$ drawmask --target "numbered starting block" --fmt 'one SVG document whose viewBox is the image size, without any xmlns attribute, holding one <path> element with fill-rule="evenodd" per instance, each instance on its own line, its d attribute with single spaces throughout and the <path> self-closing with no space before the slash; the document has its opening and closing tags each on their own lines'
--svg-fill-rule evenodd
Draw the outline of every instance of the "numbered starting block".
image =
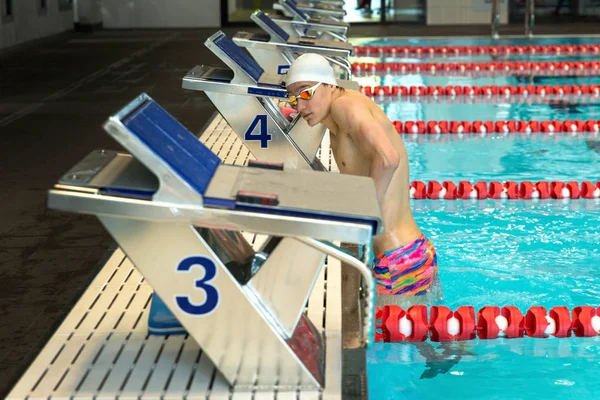
<svg viewBox="0 0 600 400">
<path fill-rule="evenodd" d="M 311 127 L 302 118 L 297 117 L 291 122 L 286 119 L 275 99 L 287 100 L 287 91 L 284 85 L 285 76 L 267 73 L 258 63 L 221 31 L 207 38 L 206 44 L 229 68 L 197 66 L 183 78 L 182 87 L 186 89 L 204 91 L 223 117 L 248 148 L 255 158 L 271 162 L 283 162 L 287 168 L 299 168 L 325 170 L 316 156 L 326 130 L 322 124 Z M 359 85 L 353 81 L 337 80 L 340 86 L 357 90 Z"/>
<path fill-rule="evenodd" d="M 301 170 L 288 170 L 284 166 L 255 162 L 246 167 L 226 165 L 191 133 L 148 96 L 143 94 L 105 122 L 104 129 L 130 153 L 95 151 L 68 172 L 48 194 L 48 205 L 51 209 L 96 215 L 164 303 L 232 387 L 251 392 L 274 391 L 322 390 L 328 383 L 323 378 L 328 367 L 323 354 L 328 341 L 305 315 L 304 308 L 322 266 L 325 255 L 337 258 L 360 271 L 365 283 L 366 302 L 361 314 L 363 323 L 362 340 L 368 346 L 374 339 L 373 321 L 375 287 L 371 270 L 363 263 L 329 242 L 340 241 L 369 246 L 373 236 L 383 232 L 382 220 L 373 182 L 368 178 Z M 242 231 L 270 235 L 258 264 L 254 252 L 242 235 Z"/>
<path fill-rule="evenodd" d="M 347 80 L 352 80 L 352 69 L 348 57 L 353 54 L 353 46 L 345 42 L 307 38 L 293 38 L 267 15 L 258 9 L 251 15 L 251 19 L 267 33 L 265 34 L 257 34 L 246 32 L 240 32 L 233 37 L 233 41 L 240 47 L 244 47 L 266 72 L 282 75 L 286 74 L 292 61 L 300 55 L 308 52 L 320 54 L 328 59 L 340 79 Z"/>
<path fill-rule="evenodd" d="M 302 13 L 303 13 L 309 17 L 326 18 L 330 18 L 334 20 L 341 21 L 345 16 L 347 14 L 342 5 L 336 2 L 326 1 L 297 2 L 296 0 L 280 0 L 273 4 L 273 9 L 281 12 L 288 17 L 295 16 L 296 12 L 289 8 L 297 8 Z"/>
<path fill-rule="evenodd" d="M 302 11 L 295 2 L 289 2 L 285 0 L 273 4 L 275 8 L 280 8 L 280 11 L 289 19 L 283 18 L 271 18 L 292 37 L 297 38 L 307 38 L 337 40 L 344 42 L 348 42 L 347 35 L 350 24 L 335 18 L 327 18 L 312 16 Z"/>
</svg>

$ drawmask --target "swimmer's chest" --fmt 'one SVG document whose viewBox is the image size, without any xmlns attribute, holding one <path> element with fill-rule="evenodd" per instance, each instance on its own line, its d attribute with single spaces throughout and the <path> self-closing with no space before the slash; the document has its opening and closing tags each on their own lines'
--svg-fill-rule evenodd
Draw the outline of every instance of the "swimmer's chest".
<svg viewBox="0 0 600 400">
<path fill-rule="evenodd" d="M 341 173 L 348 174 L 365 176 L 368 175 L 368 164 L 353 139 L 349 134 L 339 131 L 336 133 L 330 130 L 330 140 L 332 152 L 337 165 Z"/>
</svg>

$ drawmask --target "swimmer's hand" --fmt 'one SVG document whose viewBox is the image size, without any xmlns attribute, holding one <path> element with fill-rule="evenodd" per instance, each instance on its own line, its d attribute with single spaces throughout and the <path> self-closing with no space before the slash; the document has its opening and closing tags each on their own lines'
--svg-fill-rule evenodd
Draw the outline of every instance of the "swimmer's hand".
<svg viewBox="0 0 600 400">
<path fill-rule="evenodd" d="M 288 121 L 292 121 L 298 115 L 298 111 L 295 109 L 288 107 L 284 107 L 280 106 L 279 108 L 285 117 Z"/>
</svg>

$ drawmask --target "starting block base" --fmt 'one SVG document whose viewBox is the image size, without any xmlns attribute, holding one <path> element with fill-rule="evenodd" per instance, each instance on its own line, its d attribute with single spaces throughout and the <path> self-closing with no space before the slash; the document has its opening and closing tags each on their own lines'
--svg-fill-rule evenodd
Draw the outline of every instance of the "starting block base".
<svg viewBox="0 0 600 400">
<path fill-rule="evenodd" d="M 116 249 L 102 269 L 38 356 L 8 395 L 7 399 L 193 399 L 341 399 L 342 385 L 342 347 L 341 264 L 338 260 L 328 257 L 309 300 L 306 313 L 315 326 L 323 332 L 326 339 L 326 387 L 323 391 L 263 392 L 234 392 L 193 339 L 187 335 L 165 336 L 149 336 L 147 323 L 152 290 L 129 260 L 120 249 Z M 199 139 L 228 164 L 245 165 L 251 155 L 220 115 L 216 115 Z M 333 170 L 337 169 L 329 150 L 328 136 L 326 134 L 322 148 L 327 151 L 317 153 L 323 164 Z M 260 235 L 244 234 L 256 250 L 266 238 Z"/>
</svg>

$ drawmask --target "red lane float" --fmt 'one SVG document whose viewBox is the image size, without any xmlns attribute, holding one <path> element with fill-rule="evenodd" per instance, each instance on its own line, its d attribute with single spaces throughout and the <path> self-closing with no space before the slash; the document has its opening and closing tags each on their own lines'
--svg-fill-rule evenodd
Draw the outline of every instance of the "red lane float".
<svg viewBox="0 0 600 400">
<path fill-rule="evenodd" d="M 354 46 L 353 51 L 355 56 L 366 56 L 377 57 L 390 56 L 394 57 L 409 56 L 431 57 L 434 56 L 462 56 L 491 55 L 495 56 L 502 55 L 508 56 L 513 55 L 589 55 L 600 54 L 600 45 L 594 44 L 588 45 L 537 45 L 521 46 L 517 45 L 509 46 Z"/>
<path fill-rule="evenodd" d="M 430 340 L 436 342 L 471 340 L 477 338 L 486 340 L 500 337 L 511 338 L 521 338 L 525 336 L 539 338 L 547 338 L 551 336 L 562 338 L 569 337 L 573 334 L 578 337 L 591 337 L 600 335 L 600 310 L 589 306 L 581 306 L 573 308 L 571 317 L 568 307 L 562 306 L 553 307 L 549 312 L 543 306 L 533 306 L 523 315 L 517 307 L 511 306 L 500 307 L 494 306 L 485 306 L 476 313 L 472 306 L 461 306 L 455 312 L 444 306 L 429 306 L 429 320 L 427 316 L 427 307 L 423 305 L 415 305 L 405 310 L 395 305 L 387 305 L 376 310 L 375 333 L 375 340 L 381 342 L 421 341 Z"/>
<path fill-rule="evenodd" d="M 506 120 L 493 121 L 475 121 L 471 122 L 465 121 L 393 121 L 393 124 L 399 134 L 474 134 L 497 133 L 509 134 L 510 133 L 541 133 L 552 134 L 561 132 L 574 134 L 587 132 L 600 133 L 600 120 L 589 120 L 585 121 L 581 120 L 555 121 L 528 121 Z"/>
<path fill-rule="evenodd" d="M 600 181 L 595 182 L 587 181 L 580 182 L 572 181 L 567 182 L 553 181 L 541 181 L 534 183 L 530 181 L 517 182 L 511 181 L 504 182 L 494 181 L 486 182 L 480 181 L 474 184 L 467 181 L 461 181 L 457 183 L 446 181 L 441 182 L 435 181 L 424 182 L 420 181 L 412 181 L 410 187 L 410 198 L 418 200 L 465 200 L 504 199 L 508 200 L 517 199 L 596 199 L 600 198 Z"/>
<path fill-rule="evenodd" d="M 498 86 L 494 85 L 484 86 L 372 86 L 360 86 L 361 92 L 370 97 L 386 97 L 390 96 L 399 97 L 411 96 L 416 97 L 466 97 L 483 96 L 487 98 L 494 98 L 505 101 L 508 99 L 520 98 L 543 99 L 547 96 L 557 96 L 563 99 L 587 99 L 592 100 L 600 97 L 600 85 L 591 84 L 593 85 L 574 85 L 568 86 L 564 85 L 546 86 L 521 85 L 515 86 Z"/>
<path fill-rule="evenodd" d="M 548 62 L 523 62 L 487 61 L 489 62 L 453 63 L 397 63 L 393 62 L 375 63 L 362 63 L 354 62 L 351 66 L 354 74 L 375 74 L 380 73 L 393 74 L 414 74 L 453 75 L 506 75 L 510 74 L 559 75 L 579 76 L 594 75 L 600 73 L 600 61 Z"/>
</svg>

